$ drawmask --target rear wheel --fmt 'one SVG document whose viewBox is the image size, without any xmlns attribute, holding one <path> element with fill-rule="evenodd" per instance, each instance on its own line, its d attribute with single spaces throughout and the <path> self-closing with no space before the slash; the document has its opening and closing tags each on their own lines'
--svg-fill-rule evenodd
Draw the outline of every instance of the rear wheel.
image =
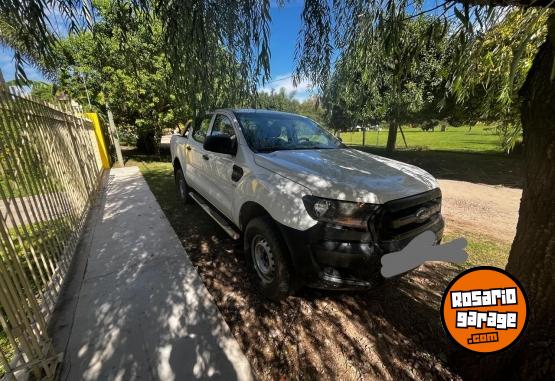
<svg viewBox="0 0 555 381">
<path fill-rule="evenodd" d="M 181 201 L 185 204 L 189 203 L 190 199 L 189 192 L 190 191 L 185 179 L 183 172 L 181 169 L 177 169 L 174 173 L 175 173 L 175 178 L 177 194 Z"/>
<path fill-rule="evenodd" d="M 264 296 L 272 300 L 277 301 L 285 298 L 294 292 L 294 278 L 287 250 L 280 233 L 270 217 L 259 217 L 250 221 L 245 230 L 244 239 L 245 255 L 252 278 L 258 289 Z"/>
</svg>

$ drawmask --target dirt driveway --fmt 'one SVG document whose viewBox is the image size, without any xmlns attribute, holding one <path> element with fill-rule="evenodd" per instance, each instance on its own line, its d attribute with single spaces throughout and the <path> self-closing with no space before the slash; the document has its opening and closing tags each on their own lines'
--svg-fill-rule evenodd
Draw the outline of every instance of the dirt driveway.
<svg viewBox="0 0 555 381">
<path fill-rule="evenodd" d="M 488 236 L 493 239 L 509 243 L 513 241 L 515 233 L 522 190 L 515 188 L 470 183 L 465 181 L 447 180 L 440 180 L 440 186 L 442 190 L 443 198 L 442 212 L 446 220 L 447 229 L 473 232 Z"/>
</svg>

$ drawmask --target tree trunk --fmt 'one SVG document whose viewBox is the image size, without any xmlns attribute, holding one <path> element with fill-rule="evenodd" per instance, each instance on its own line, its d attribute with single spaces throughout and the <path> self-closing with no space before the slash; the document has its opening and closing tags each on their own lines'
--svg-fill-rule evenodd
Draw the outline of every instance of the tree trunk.
<svg viewBox="0 0 555 381">
<path fill-rule="evenodd" d="M 549 32 L 546 42 L 541 46 L 520 92 L 522 102 L 521 115 L 524 136 L 525 162 L 525 180 L 521 202 L 516 236 L 512 246 L 506 269 L 520 280 L 524 287 L 530 303 L 530 315 L 529 324 L 523 342 L 519 347 L 517 359 L 512 361 L 515 370 L 523 378 L 547 379 L 554 374 L 553 355 L 555 347 L 553 339 L 555 316 L 555 126 L 555 72 L 553 67 L 555 58 L 555 15 L 549 19 Z"/>
<path fill-rule="evenodd" d="M 397 125 L 396 121 L 392 121 L 391 123 L 390 121 L 389 127 L 388 138 L 386 148 L 387 152 L 393 152 L 395 149 L 397 133 Z"/>
<path fill-rule="evenodd" d="M 525 380 L 542 380 L 551 379 L 555 371 L 553 356 L 555 349 L 553 334 L 555 320 L 555 295 L 554 291 L 555 269 L 555 81 L 551 78 L 555 57 L 555 17 L 551 17 L 549 36 L 537 54 L 520 93 L 522 103 L 521 114 L 525 155 L 525 178 L 516 235 L 511 250 L 506 269 L 520 281 L 528 297 L 529 305 L 529 315 L 528 326 L 520 341 L 510 350 L 488 355 L 478 355 L 465 352 L 454 352 L 453 361 L 464 379 L 474 379 Z"/>
</svg>

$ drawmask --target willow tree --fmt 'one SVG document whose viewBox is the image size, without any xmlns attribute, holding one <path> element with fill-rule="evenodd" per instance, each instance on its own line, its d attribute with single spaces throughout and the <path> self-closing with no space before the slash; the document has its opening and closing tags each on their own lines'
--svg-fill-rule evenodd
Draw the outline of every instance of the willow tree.
<svg viewBox="0 0 555 381">
<path fill-rule="evenodd" d="M 365 124 L 374 123 L 383 120 L 389 121 L 389 133 L 387 143 L 388 150 L 392 151 L 395 146 L 398 128 L 403 124 L 439 118 L 440 108 L 435 106 L 445 97 L 442 91 L 445 81 L 441 74 L 449 58 L 448 40 L 447 35 L 448 25 L 425 15 L 412 18 L 400 13 L 399 17 L 402 21 L 402 26 L 392 41 L 381 39 L 371 33 L 371 29 L 365 27 L 356 33 L 356 37 L 341 55 L 335 66 L 331 77 L 322 88 L 323 102 L 330 110 L 330 116 L 346 114 L 352 122 Z"/>
<path fill-rule="evenodd" d="M 180 100 L 187 103 L 198 113 L 215 106 L 221 97 L 214 92 L 214 88 L 228 93 L 227 101 L 235 103 L 256 92 L 258 82 L 269 79 L 269 46 L 270 0 L 214 1 L 203 0 L 181 1 L 149 0 L 113 0 L 121 10 L 151 14 L 162 22 L 165 51 L 172 68 L 172 83 Z M 14 48 L 17 74 L 21 79 L 24 75 L 23 62 L 35 62 L 34 58 L 21 54 L 27 50 L 36 53 L 35 57 L 48 62 L 56 60 L 57 48 L 57 39 L 67 31 L 71 34 L 91 27 L 99 17 L 96 7 L 111 0 L 27 0 L 2 0 L 0 4 L 0 19 L 9 20 L 14 33 L 20 37 L 17 44 L 12 44 L 8 41 L 0 41 Z M 125 46 L 125 38 L 121 43 Z"/>
<path fill-rule="evenodd" d="M 522 379 L 532 374 L 545 379 L 552 375 L 553 333 L 555 314 L 553 301 L 555 264 L 555 198 L 553 194 L 555 183 L 555 30 L 555 18 L 551 15 L 546 22 L 548 30 L 545 39 L 535 56 L 519 93 L 520 112 L 525 150 L 525 179 L 516 236 L 512 246 L 507 267 L 525 286 L 531 306 L 531 318 L 526 337 L 516 350 L 507 353 L 499 364 L 493 364 L 499 357 L 485 357 L 491 370 L 499 372 L 519 371 Z M 269 77 L 269 16 L 270 0 L 233 0 L 223 1 L 201 0 L 179 1 L 147 0 L 117 0 L 155 13 L 162 21 L 168 56 L 174 72 L 176 89 L 194 106 L 205 107 L 210 103 L 210 95 L 204 84 L 214 81 L 228 70 L 235 70 L 236 63 L 240 64 L 241 81 L 227 84 L 239 93 L 253 91 L 259 81 Z M 351 0 L 347 1 L 305 0 L 302 27 L 299 40 L 297 79 L 308 77 L 314 84 L 323 85 L 330 76 L 335 49 L 344 50 L 365 26 L 370 29 L 370 37 L 393 43 L 403 20 L 397 16 L 402 13 L 411 18 L 423 12 L 442 20 L 457 19 L 459 25 L 449 32 L 457 47 L 458 55 L 451 69 L 454 82 L 459 75 L 465 85 L 465 68 L 482 34 L 498 25 L 514 6 L 526 13 L 532 8 L 542 9 L 546 14 L 553 14 L 554 0 L 448 0 L 428 9 L 423 8 L 425 0 Z M 94 9 L 88 8 L 89 1 L 69 0 L 2 0 L 0 4 L 0 15 L 9 21 L 21 38 L 22 47 L 35 52 L 41 57 L 50 57 L 54 43 L 50 37 L 49 7 L 57 10 L 61 17 L 67 20 L 70 31 L 95 21 Z M 223 46 L 233 59 L 216 66 L 218 46 Z M 534 33 L 523 29 L 521 33 Z M 23 59 L 20 53 L 16 61 Z M 20 48 L 15 46 L 17 55 Z"/>
<path fill-rule="evenodd" d="M 518 91 L 524 83 L 538 49 L 545 40 L 547 29 L 547 21 L 548 13 L 541 9 L 534 8 L 523 11 L 517 8 L 512 8 L 505 13 L 501 21 L 488 30 L 481 33 L 468 50 L 471 54 L 465 54 L 454 62 L 451 78 L 450 88 L 456 95 L 459 102 L 465 104 L 476 102 L 471 108 L 476 116 L 474 119 L 491 123 L 497 123 L 502 134 L 504 148 L 510 150 L 516 141 L 521 135 L 520 100 Z"/>
<path fill-rule="evenodd" d="M 526 336 L 516 350 L 504 355 L 485 357 L 489 365 L 481 369 L 510 375 L 514 378 L 534 375 L 538 378 L 552 375 L 553 332 L 555 317 L 554 305 L 555 241 L 555 164 L 555 17 L 553 13 L 555 2 L 548 0 L 527 1 L 517 0 L 489 0 L 447 1 L 425 10 L 423 1 L 385 0 L 334 2 L 330 6 L 327 0 L 307 1 L 303 14 L 302 43 L 299 44 L 297 78 L 309 77 L 314 83 L 323 85 L 332 68 L 333 47 L 341 52 L 349 47 L 362 31 L 367 34 L 369 41 L 381 41 L 386 44 L 395 41 L 406 18 L 426 13 L 439 20 L 457 20 L 457 25 L 448 31 L 456 53 L 449 68 L 451 75 L 450 90 L 462 99 L 476 83 L 472 78 L 476 73 L 474 64 L 487 48 L 483 36 L 502 22 L 512 10 L 519 9 L 526 21 L 513 37 L 510 67 L 515 67 L 523 52 L 522 43 L 538 36 L 545 40 L 533 55 L 533 61 L 517 94 L 525 149 L 525 178 L 516 235 L 510 253 L 506 269 L 520 279 L 528 293 L 531 309 L 530 320 Z M 509 91 L 514 85 L 515 72 L 511 72 L 504 88 Z M 487 96 L 500 96 L 491 89 Z M 318 40 L 314 37 L 324 33 Z M 405 65 L 401 60 L 396 65 Z M 477 358 L 474 363 L 482 363 Z M 494 50 L 492 59 L 496 59 Z M 542 29 L 548 32 L 541 34 Z"/>
</svg>

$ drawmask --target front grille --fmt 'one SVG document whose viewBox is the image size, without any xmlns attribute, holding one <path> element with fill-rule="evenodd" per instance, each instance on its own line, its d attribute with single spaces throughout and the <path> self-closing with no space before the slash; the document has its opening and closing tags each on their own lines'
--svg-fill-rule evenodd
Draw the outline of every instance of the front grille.
<svg viewBox="0 0 555 381">
<path fill-rule="evenodd" d="M 391 201 L 385 204 L 382 212 L 377 231 L 380 242 L 395 239 L 409 235 L 412 231 L 417 231 L 427 225 L 435 221 L 439 218 L 441 211 L 441 192 L 438 188 L 431 191 L 401 199 Z"/>
</svg>

